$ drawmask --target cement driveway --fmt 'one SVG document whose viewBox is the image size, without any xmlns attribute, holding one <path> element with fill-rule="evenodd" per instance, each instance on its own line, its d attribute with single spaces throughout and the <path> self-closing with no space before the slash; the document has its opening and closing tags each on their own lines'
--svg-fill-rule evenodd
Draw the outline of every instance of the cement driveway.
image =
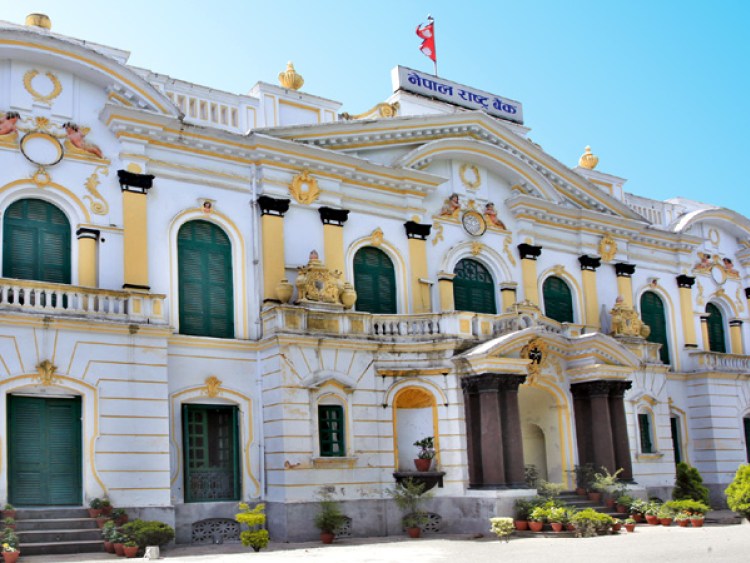
<svg viewBox="0 0 750 563">
<path fill-rule="evenodd" d="M 750 524 L 744 521 L 742 525 L 706 526 L 700 529 L 638 525 L 635 533 L 585 538 L 513 538 L 507 543 L 500 543 L 488 534 L 481 538 L 464 535 L 441 536 L 412 540 L 400 537 L 344 539 L 328 546 L 317 543 L 272 543 L 267 550 L 257 553 L 236 544 L 194 547 L 175 547 L 163 552 L 160 561 L 191 563 L 229 563 L 273 561 L 289 561 L 301 558 L 329 563 L 374 562 L 416 562 L 423 563 L 465 561 L 490 561 L 500 559 L 516 562 L 550 562 L 600 563 L 615 559 L 620 562 L 644 563 L 650 561 L 683 563 L 687 561 L 736 562 L 750 560 Z M 27 563 L 91 563 L 125 561 L 112 555 L 98 553 L 70 555 L 27 556 L 21 559 Z"/>
</svg>

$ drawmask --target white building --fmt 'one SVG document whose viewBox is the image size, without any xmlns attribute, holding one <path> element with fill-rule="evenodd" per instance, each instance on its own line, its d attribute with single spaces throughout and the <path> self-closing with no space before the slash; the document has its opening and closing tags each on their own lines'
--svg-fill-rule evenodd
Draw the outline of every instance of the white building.
<svg viewBox="0 0 750 563">
<path fill-rule="evenodd" d="M 673 483 L 676 459 L 698 467 L 716 499 L 750 452 L 750 359 L 747 355 L 750 273 L 750 221 L 730 210 L 683 200 L 655 201 L 624 192 L 625 180 L 594 170 L 596 157 L 588 153 L 571 169 L 528 140 L 519 103 L 407 69 L 393 71 L 399 88 L 388 101 L 359 116 L 337 115 L 341 104 L 299 91 L 301 77 L 291 68 L 281 75 L 282 86 L 259 82 L 246 96 L 225 93 L 127 65 L 128 52 L 56 34 L 38 17 L 25 26 L 0 21 L 0 237 L 0 383 L 8 416 L 1 417 L 0 498 L 19 506 L 81 505 L 105 495 L 132 514 L 174 523 L 182 543 L 198 536 L 207 518 L 232 518 L 238 500 L 267 501 L 271 537 L 293 539 L 314 537 L 312 502 L 321 486 L 334 486 L 356 535 L 396 533 L 401 529 L 385 490 L 394 484 L 394 472 L 411 472 L 415 440 L 434 435 L 437 448 L 434 477 L 443 480 L 431 507 L 444 531 L 486 530 L 486 516 L 504 512 L 523 491 L 524 465 L 533 464 L 544 478 L 571 486 L 575 464 L 590 462 L 623 471 L 640 488 L 664 496 Z"/>
</svg>

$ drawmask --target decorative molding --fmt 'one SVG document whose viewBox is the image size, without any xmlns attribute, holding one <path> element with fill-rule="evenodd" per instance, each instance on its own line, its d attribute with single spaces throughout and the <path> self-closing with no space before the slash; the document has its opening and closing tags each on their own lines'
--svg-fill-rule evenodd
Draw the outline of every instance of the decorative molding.
<svg viewBox="0 0 750 563">
<path fill-rule="evenodd" d="M 695 277 L 682 274 L 677 276 L 676 275 L 676 280 L 678 288 L 688 288 L 688 289 L 692 288 L 695 283 Z"/>
<path fill-rule="evenodd" d="M 505 238 L 503 245 L 503 250 L 511 263 L 514 268 L 517 264 L 516 260 L 510 248 L 513 240 L 511 234 Z"/>
<path fill-rule="evenodd" d="M 266 195 L 258 196 L 257 202 L 261 210 L 261 215 L 269 215 L 283 217 L 288 210 L 290 205 L 290 199 L 273 198 Z"/>
<path fill-rule="evenodd" d="M 617 277 L 625 277 L 630 278 L 635 272 L 636 268 L 636 264 L 622 263 L 614 264 L 615 268 L 615 272 Z"/>
<path fill-rule="evenodd" d="M 297 202 L 304 205 L 308 205 L 316 201 L 320 195 L 320 191 L 317 180 L 309 174 L 309 170 L 305 170 L 294 177 L 289 187 L 289 192 Z"/>
<path fill-rule="evenodd" d="M 433 246 L 437 245 L 440 242 L 444 240 L 444 233 L 443 235 L 444 226 L 439 223 L 435 225 L 434 234 L 432 241 Z"/>
<path fill-rule="evenodd" d="M 323 206 L 318 209 L 322 223 L 325 224 L 329 224 L 337 226 L 343 226 L 347 221 L 350 211 L 345 209 L 339 209 Z"/>
<path fill-rule="evenodd" d="M 35 365 L 38 372 L 38 378 L 43 386 L 49 386 L 55 384 L 58 378 L 54 375 L 58 367 L 49 360 L 45 360 Z"/>
<path fill-rule="evenodd" d="M 581 270 L 596 271 L 601 265 L 601 258 L 587 255 L 583 255 L 578 258 L 580 264 Z"/>
<path fill-rule="evenodd" d="M 540 337 L 534 337 L 520 351 L 520 358 L 531 360 L 527 367 L 529 376 L 527 382 L 533 384 L 539 377 L 543 368 L 548 364 L 548 346 Z"/>
<path fill-rule="evenodd" d="M 469 163 L 462 163 L 459 169 L 459 176 L 462 183 L 467 189 L 474 190 L 478 189 L 481 184 L 481 176 L 478 168 L 476 165 Z M 473 177 L 473 179 L 468 179 L 467 173 L 470 173 Z"/>
<path fill-rule="evenodd" d="M 120 186 L 122 191 L 127 191 L 135 193 L 147 194 L 148 190 L 152 188 L 153 185 L 154 175 L 133 173 L 122 169 L 117 171 Z"/>
<path fill-rule="evenodd" d="M 600 241 L 598 248 L 598 251 L 600 255 L 602 260 L 606 262 L 611 262 L 615 257 L 618 249 L 616 241 L 607 233 Z"/>
<path fill-rule="evenodd" d="M 63 89 L 62 85 L 57 77 L 53 73 L 48 71 L 44 74 L 50 81 L 52 85 L 51 91 L 47 94 L 43 94 L 34 88 L 33 84 L 33 80 L 40 74 L 39 70 L 33 69 L 27 71 L 23 77 L 23 83 L 26 90 L 32 97 L 36 101 L 51 106 L 54 99 L 55 99 L 62 93 Z"/>
<path fill-rule="evenodd" d="M 215 398 L 221 394 L 221 386 L 223 382 L 217 378 L 214 374 L 205 379 L 205 387 L 201 393 L 205 395 L 210 398 Z"/>
<path fill-rule="evenodd" d="M 537 259 L 541 254 L 543 247 L 539 246 L 535 246 L 527 243 L 522 243 L 517 246 L 519 253 L 521 259 L 537 260 Z"/>
<path fill-rule="evenodd" d="M 88 200 L 91 212 L 97 215 L 106 215 L 109 211 L 109 206 L 106 200 L 97 189 L 97 187 L 100 183 L 98 174 L 102 174 L 103 176 L 107 176 L 109 172 L 109 168 L 102 166 L 97 166 L 94 171 L 87 179 L 85 183 L 85 189 L 92 195 L 87 195 L 82 198 L 84 200 Z"/>
<path fill-rule="evenodd" d="M 472 244 L 471 249 L 471 253 L 473 256 L 477 256 L 483 251 L 484 247 L 482 243 L 478 241 L 474 241 Z"/>
<path fill-rule="evenodd" d="M 381 246 L 384 240 L 384 234 L 381 228 L 377 227 L 371 234 L 370 239 L 370 245 L 377 247 Z"/>
<path fill-rule="evenodd" d="M 426 224 L 422 224 L 412 221 L 407 221 L 404 225 L 406 233 L 408 239 L 426 240 L 430 233 L 432 225 Z"/>
</svg>

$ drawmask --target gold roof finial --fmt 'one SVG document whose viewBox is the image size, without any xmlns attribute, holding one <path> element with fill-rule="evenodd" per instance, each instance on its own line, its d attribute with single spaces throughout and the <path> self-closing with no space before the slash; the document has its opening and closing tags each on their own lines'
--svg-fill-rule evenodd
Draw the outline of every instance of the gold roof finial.
<svg viewBox="0 0 750 563">
<path fill-rule="evenodd" d="M 27 16 L 25 21 L 25 25 L 31 27 L 37 27 L 42 28 L 47 30 L 51 30 L 51 22 L 50 18 L 46 15 L 41 13 L 32 13 Z"/>
<path fill-rule="evenodd" d="M 586 169 L 593 170 L 597 166 L 599 159 L 596 155 L 592 154 L 590 146 L 585 146 L 585 153 L 580 157 L 579 162 L 579 166 Z"/>
<path fill-rule="evenodd" d="M 295 71 L 293 63 L 290 60 L 287 64 L 286 71 L 279 73 L 278 77 L 281 85 L 285 88 L 293 90 L 298 90 L 304 85 L 304 80 L 302 76 Z"/>
</svg>

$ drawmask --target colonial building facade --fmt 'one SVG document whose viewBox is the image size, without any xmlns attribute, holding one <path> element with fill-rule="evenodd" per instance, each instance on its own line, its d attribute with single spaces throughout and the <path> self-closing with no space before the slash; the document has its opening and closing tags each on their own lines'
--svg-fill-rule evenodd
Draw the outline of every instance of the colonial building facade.
<svg viewBox="0 0 750 563">
<path fill-rule="evenodd" d="M 590 462 L 622 473 L 637 490 L 665 496 L 673 483 L 676 460 L 698 467 L 716 500 L 740 463 L 748 461 L 750 426 L 749 340 L 750 220 L 730 210 L 679 199 L 662 202 L 626 193 L 624 179 L 599 171 L 589 149 L 574 168 L 560 163 L 529 139 L 519 103 L 401 67 L 394 70 L 394 96 L 361 115 L 339 114 L 341 104 L 300 91 L 303 81 L 290 64 L 277 85 L 259 82 L 245 96 L 226 93 L 127 65 L 128 52 L 56 34 L 38 15 L 25 26 L 0 22 L 0 263 L 0 387 L 6 416 L 0 417 L 0 498 L 19 506 L 81 505 L 104 495 L 133 514 L 174 523 L 180 542 L 191 541 L 207 520 L 233 517 L 237 500 L 266 501 L 272 538 L 312 538 L 314 501 L 321 487 L 332 487 L 357 535 L 397 533 L 401 526 L 385 490 L 414 469 L 415 441 L 435 437 L 433 526 L 452 531 L 485 530 L 487 516 L 505 513 L 524 490 L 524 468 L 532 464 L 542 478 L 572 486 L 574 465 Z"/>
</svg>

